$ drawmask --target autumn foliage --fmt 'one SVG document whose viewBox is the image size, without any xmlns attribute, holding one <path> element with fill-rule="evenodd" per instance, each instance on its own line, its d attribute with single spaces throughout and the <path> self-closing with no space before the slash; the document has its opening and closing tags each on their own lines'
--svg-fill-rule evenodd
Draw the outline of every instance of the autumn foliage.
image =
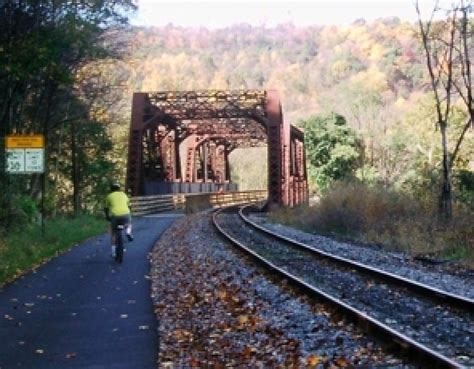
<svg viewBox="0 0 474 369">
<path fill-rule="evenodd" d="M 152 257 L 152 295 L 159 324 L 160 343 L 158 364 L 160 368 L 270 368 L 274 369 L 307 368 L 343 368 L 365 363 L 373 363 L 384 360 L 379 348 L 357 338 L 357 333 L 350 331 L 342 334 L 339 330 L 346 326 L 341 322 L 331 322 L 327 317 L 329 313 L 322 311 L 309 312 L 303 319 L 291 318 L 306 302 L 295 302 L 284 289 L 280 289 L 264 278 L 258 270 L 239 255 L 233 254 L 231 246 L 220 241 L 212 229 L 208 216 L 190 216 L 178 221 L 163 235 L 155 246 Z M 315 351 L 310 351 L 289 328 L 303 326 L 313 336 L 307 338 Z M 355 343 L 349 343 L 353 338 Z"/>
</svg>

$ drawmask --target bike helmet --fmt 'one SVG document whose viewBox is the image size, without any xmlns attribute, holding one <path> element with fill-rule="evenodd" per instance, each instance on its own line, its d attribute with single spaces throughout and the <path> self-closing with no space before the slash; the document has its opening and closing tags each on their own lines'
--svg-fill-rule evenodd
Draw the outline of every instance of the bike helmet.
<svg viewBox="0 0 474 369">
<path fill-rule="evenodd" d="M 112 182 L 110 185 L 110 190 L 113 191 L 119 191 L 120 189 L 120 184 L 117 182 Z"/>
</svg>

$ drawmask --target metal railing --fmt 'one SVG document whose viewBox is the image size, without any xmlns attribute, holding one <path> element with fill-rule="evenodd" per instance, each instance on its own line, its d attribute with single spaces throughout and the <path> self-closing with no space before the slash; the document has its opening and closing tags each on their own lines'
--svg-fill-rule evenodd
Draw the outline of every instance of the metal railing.
<svg viewBox="0 0 474 369">
<path fill-rule="evenodd" d="M 267 190 L 256 190 L 254 191 L 242 191 L 214 193 L 180 194 L 158 195 L 134 197 L 131 200 L 132 214 L 138 216 L 174 210 L 179 210 L 183 209 L 187 213 L 194 213 L 220 207 L 238 204 L 249 203 L 257 203 L 267 200 Z"/>
<path fill-rule="evenodd" d="M 132 197 L 131 202 L 132 214 L 137 216 L 167 211 L 174 210 L 184 209 L 186 201 L 185 194 L 172 194 L 168 195 L 158 195 L 148 196 Z"/>
<path fill-rule="evenodd" d="M 189 194 L 186 197 L 186 203 L 185 205 L 186 213 L 194 213 L 206 210 L 225 206 L 248 203 L 256 203 L 267 200 L 267 190 L 255 190 L 253 191 L 243 191 L 233 192 L 211 193 Z"/>
</svg>

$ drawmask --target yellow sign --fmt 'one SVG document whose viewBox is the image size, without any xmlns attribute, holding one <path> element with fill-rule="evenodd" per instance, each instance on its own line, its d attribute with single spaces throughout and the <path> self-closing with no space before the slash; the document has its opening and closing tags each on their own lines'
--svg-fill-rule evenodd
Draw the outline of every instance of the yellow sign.
<svg viewBox="0 0 474 369">
<path fill-rule="evenodd" d="M 44 135 L 10 135 L 6 137 L 6 149 L 23 148 L 44 148 L 45 144 Z"/>
</svg>

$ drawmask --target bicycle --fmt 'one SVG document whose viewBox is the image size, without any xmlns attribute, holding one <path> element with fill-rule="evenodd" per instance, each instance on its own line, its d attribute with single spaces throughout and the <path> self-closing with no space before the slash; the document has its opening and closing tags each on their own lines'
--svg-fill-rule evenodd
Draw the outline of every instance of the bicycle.
<svg viewBox="0 0 474 369">
<path fill-rule="evenodd" d="M 115 259 L 118 263 L 122 263 L 123 261 L 124 246 L 122 232 L 125 229 L 126 225 L 121 223 L 117 223 L 114 230 L 115 235 L 116 247 Z"/>
</svg>

